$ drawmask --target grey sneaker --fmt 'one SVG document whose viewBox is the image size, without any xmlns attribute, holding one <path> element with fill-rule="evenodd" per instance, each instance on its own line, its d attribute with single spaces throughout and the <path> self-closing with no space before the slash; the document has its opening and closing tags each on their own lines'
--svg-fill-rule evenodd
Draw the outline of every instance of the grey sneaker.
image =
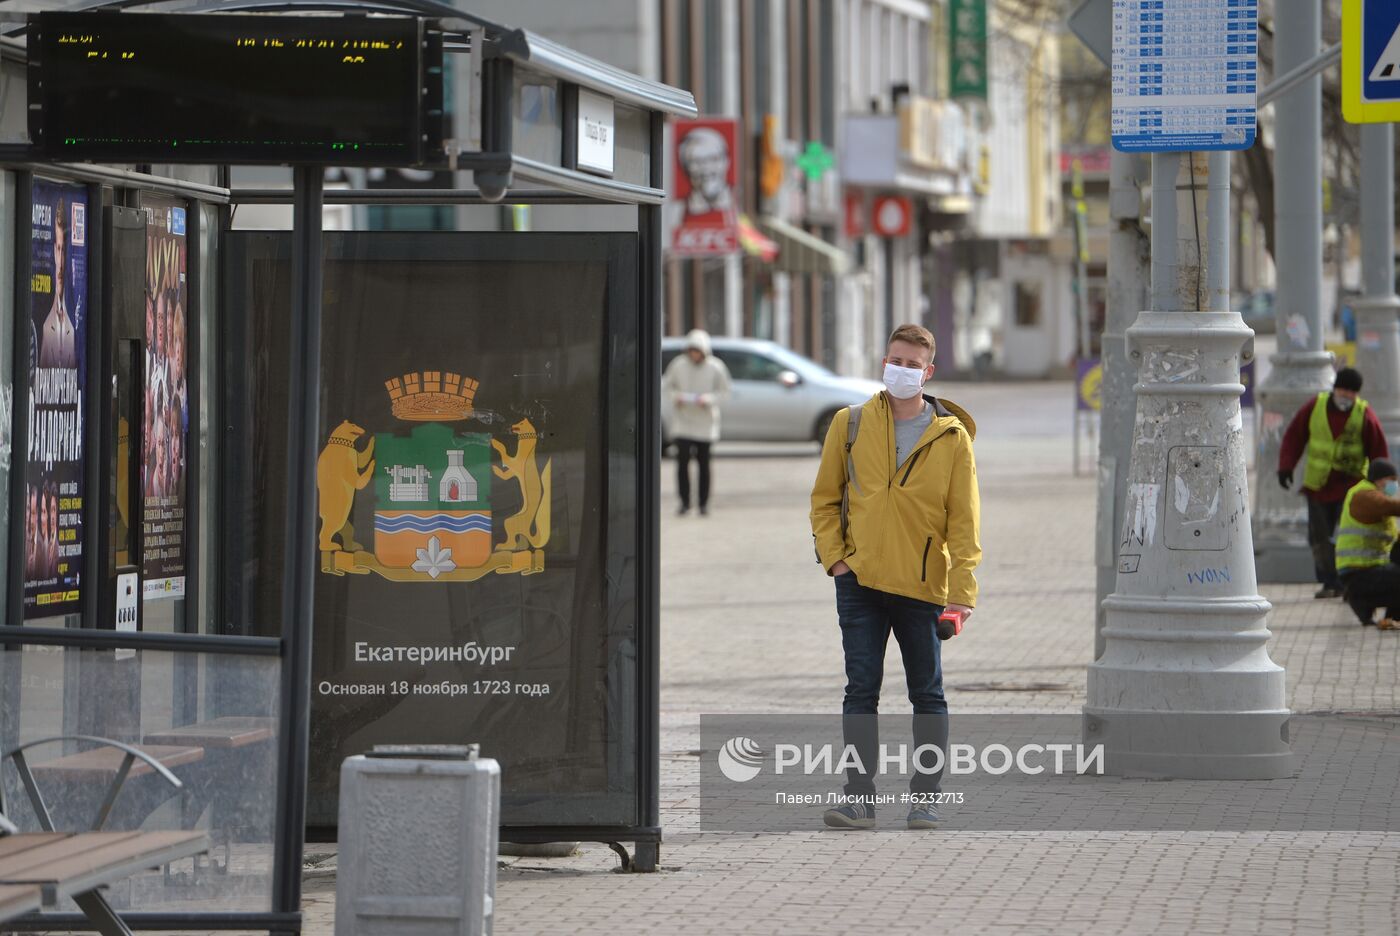
<svg viewBox="0 0 1400 936">
<path fill-rule="evenodd" d="M 826 810 L 822 818 L 826 826 L 841 829 L 873 829 L 876 823 L 875 810 L 872 805 L 855 803 Z"/>
<path fill-rule="evenodd" d="M 933 805 L 926 804 L 922 805 L 915 805 L 910 811 L 907 818 L 907 827 L 912 830 L 924 830 L 937 828 L 938 824 L 941 820 L 941 816 Z"/>
</svg>

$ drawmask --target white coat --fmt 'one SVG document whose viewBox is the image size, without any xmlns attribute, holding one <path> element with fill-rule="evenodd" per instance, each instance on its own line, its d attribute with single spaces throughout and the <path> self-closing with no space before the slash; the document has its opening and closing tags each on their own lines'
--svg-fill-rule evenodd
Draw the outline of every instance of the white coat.
<svg viewBox="0 0 1400 936">
<path fill-rule="evenodd" d="M 699 365 L 692 361 L 688 351 L 676 357 L 667 367 L 663 377 L 663 392 L 667 394 L 672 410 L 669 434 L 671 438 L 702 442 L 714 442 L 720 439 L 720 404 L 730 393 L 730 377 L 726 366 L 712 354 L 708 333 L 697 329 L 687 335 L 687 348 L 698 348 L 706 355 Z"/>
</svg>

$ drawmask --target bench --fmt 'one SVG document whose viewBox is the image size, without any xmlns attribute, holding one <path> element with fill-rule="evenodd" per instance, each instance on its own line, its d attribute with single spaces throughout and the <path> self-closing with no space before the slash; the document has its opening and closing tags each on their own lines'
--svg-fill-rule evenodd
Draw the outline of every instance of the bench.
<svg viewBox="0 0 1400 936">
<path fill-rule="evenodd" d="M 184 745 L 143 745 L 138 750 L 150 759 L 137 759 L 117 747 L 103 747 L 70 754 L 29 766 L 38 787 L 48 792 L 55 827 L 76 827 L 91 820 L 98 805 L 97 796 L 103 788 L 112 789 L 112 783 L 126 770 L 120 789 L 123 793 L 120 803 L 110 802 L 101 807 L 109 812 L 90 824 L 92 828 L 134 829 L 175 792 L 186 792 L 183 788 L 172 789 L 162 782 L 165 778 L 156 772 L 156 765 L 170 770 L 199 762 L 205 754 L 201 748 Z"/>
<path fill-rule="evenodd" d="M 157 868 L 177 860 L 201 854 L 209 849 L 208 836 L 202 832 L 112 832 L 11 834 L 0 837 L 0 895 L 10 890 L 16 892 L 16 904 L 0 903 L 0 922 L 44 906 L 51 907 L 65 897 L 72 898 L 96 929 L 105 936 L 130 936 L 130 932 L 100 893 L 100 888 L 122 881 L 140 871 Z"/>
<path fill-rule="evenodd" d="M 0 922 L 10 920 L 40 908 L 42 904 L 42 891 L 39 886 L 32 884 L 0 884 Z M 18 835 L 18 829 L 0 813 L 0 843 L 4 843 L 7 836 Z"/>
<path fill-rule="evenodd" d="M 260 827 L 264 818 L 256 815 L 256 802 L 266 785 L 249 776 L 242 795 L 231 801 L 227 789 L 219 802 L 215 802 L 215 788 L 218 783 L 228 784 L 228 779 L 249 764 L 249 753 L 255 746 L 272 744 L 276 736 L 276 720 L 270 717 L 252 716 L 221 716 L 203 721 L 145 734 L 143 740 L 143 750 L 190 747 L 199 747 L 204 759 L 181 772 L 191 790 L 182 827 L 191 828 L 207 807 L 213 805 L 209 825 L 217 846 L 222 846 L 224 861 L 222 867 L 211 858 L 211 866 L 216 873 L 227 873 L 232 843 L 244 825 Z M 266 783 L 275 784 L 275 776 L 267 776 Z M 196 860 L 196 874 L 200 864 Z"/>
<path fill-rule="evenodd" d="M 146 745 L 198 746 L 208 750 L 226 750 L 240 748 L 272 740 L 274 736 L 275 719 L 268 717 L 246 716 L 223 716 L 206 721 L 146 734 L 143 739 Z"/>
<path fill-rule="evenodd" d="M 13 919 L 40 908 L 41 904 L 41 889 L 36 885 L 0 885 L 0 922 Z"/>
<path fill-rule="evenodd" d="M 131 931 L 110 907 L 100 890 L 144 870 L 163 867 L 174 861 L 206 853 L 210 849 L 207 833 L 193 831 L 58 832 L 24 755 L 27 748 L 70 739 L 95 743 L 114 749 L 115 771 L 91 768 L 99 779 L 111 773 L 112 779 L 94 824 L 100 831 L 128 775 L 154 774 L 180 792 L 183 784 L 148 752 L 114 741 L 86 735 L 36 740 L 9 752 L 43 832 L 22 834 L 0 811 L 0 923 L 42 907 L 51 907 L 64 898 L 71 898 L 102 936 L 131 936 Z"/>
</svg>

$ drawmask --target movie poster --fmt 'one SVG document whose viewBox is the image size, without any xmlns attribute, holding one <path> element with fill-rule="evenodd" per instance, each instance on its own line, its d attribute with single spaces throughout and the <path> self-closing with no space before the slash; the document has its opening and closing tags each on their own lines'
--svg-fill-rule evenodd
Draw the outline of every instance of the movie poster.
<svg viewBox="0 0 1400 936">
<path fill-rule="evenodd" d="M 29 434 L 25 473 L 25 561 L 24 616 L 26 620 L 76 613 L 80 610 L 80 580 L 83 557 L 83 412 L 86 375 L 85 342 L 87 327 L 87 210 L 85 188 L 34 180 L 31 235 L 31 314 L 28 418 Z"/>
<path fill-rule="evenodd" d="M 144 600 L 183 597 L 185 585 L 186 454 L 189 422 L 189 405 L 186 374 L 187 320 L 186 253 L 186 209 L 178 203 L 148 200 L 145 328 L 146 342 L 144 420 L 142 442 L 143 557 L 141 562 Z"/>
</svg>

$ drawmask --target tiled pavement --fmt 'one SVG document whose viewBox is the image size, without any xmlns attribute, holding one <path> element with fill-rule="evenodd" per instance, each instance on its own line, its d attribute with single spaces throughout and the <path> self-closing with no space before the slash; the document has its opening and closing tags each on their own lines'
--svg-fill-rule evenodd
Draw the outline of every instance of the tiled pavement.
<svg viewBox="0 0 1400 936">
<path fill-rule="evenodd" d="M 805 503 L 816 454 L 811 450 L 764 457 L 748 451 L 718 461 L 713 516 L 663 519 L 663 820 L 668 832 L 661 875 L 615 875 L 612 853 L 591 845 L 567 860 L 508 859 L 499 876 L 497 932 L 842 933 L 846 932 L 1075 933 L 1392 933 L 1400 929 L 1400 835 L 1380 833 L 975 833 L 946 828 L 934 833 L 842 834 L 814 830 L 809 834 L 698 833 L 698 715 L 719 712 L 824 712 L 840 706 L 841 658 L 830 585 L 812 561 Z M 1074 713 L 1084 702 L 1085 666 L 1092 651 L 1094 481 L 1071 475 L 1068 386 L 1021 384 L 948 388 L 979 419 L 979 475 L 983 499 L 985 560 L 980 608 L 963 635 L 944 646 L 949 700 L 955 711 Z M 1314 601 L 1308 586 L 1265 586 L 1260 590 L 1274 603 L 1272 656 L 1288 670 L 1289 702 L 1295 711 L 1400 711 L 1396 676 L 1400 637 L 1358 627 L 1339 603 Z M 886 710 L 907 711 L 897 653 L 888 655 Z"/>
<path fill-rule="evenodd" d="M 1393 933 L 1400 930 L 1400 835 L 1371 832 L 977 833 L 946 827 L 933 833 L 853 834 L 813 831 L 787 834 L 702 833 L 697 830 L 699 714 L 829 712 L 838 708 L 843 680 L 831 585 L 813 563 L 805 501 L 815 465 L 815 446 L 789 451 L 738 449 L 717 460 L 713 515 L 663 518 L 662 819 L 666 832 L 661 874 L 621 875 L 612 852 L 590 844 L 568 859 L 505 858 L 497 885 L 496 932 L 741 934 L 881 932 L 1034 933 Z M 1094 482 L 1071 476 L 1068 384 L 950 386 L 947 393 L 978 417 L 985 553 L 980 607 L 964 634 L 945 647 L 949 704 L 958 711 L 1076 713 L 1084 700 L 1086 666 L 1092 649 Z M 1396 713 L 1400 635 L 1359 628 L 1339 603 L 1313 601 L 1309 586 L 1265 586 L 1261 590 L 1274 603 L 1272 657 L 1287 668 L 1290 705 L 1299 712 L 1358 711 Z M 307 933 L 330 934 L 334 902 L 333 879 L 307 882 Z M 907 711 L 897 653 L 889 654 L 885 711 Z M 663 489 L 675 489 L 668 461 Z"/>
</svg>

